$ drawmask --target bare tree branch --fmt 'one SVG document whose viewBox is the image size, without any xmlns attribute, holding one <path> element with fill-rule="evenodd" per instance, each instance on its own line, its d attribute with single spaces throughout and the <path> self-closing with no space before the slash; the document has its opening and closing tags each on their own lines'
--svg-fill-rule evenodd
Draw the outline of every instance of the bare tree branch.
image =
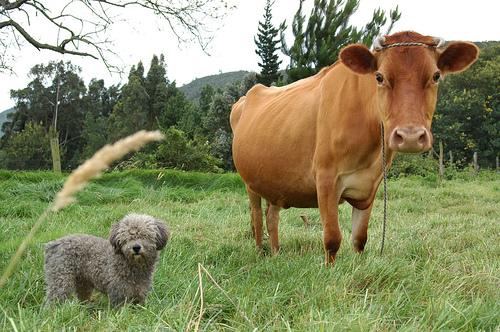
<svg viewBox="0 0 500 332">
<path fill-rule="evenodd" d="M 127 12 L 132 8 L 160 18 L 177 39 L 179 43 L 194 41 L 206 52 L 207 46 L 213 38 L 214 26 L 220 26 L 220 21 L 233 7 L 229 6 L 226 0 L 75 0 L 53 1 L 27 0 L 0 0 L 0 30 L 2 37 L 0 44 L 0 72 L 8 68 L 7 55 L 11 53 L 9 49 L 14 46 L 21 47 L 21 41 L 25 41 L 39 50 L 44 49 L 63 54 L 68 54 L 87 57 L 100 58 L 109 69 L 116 69 L 109 58 L 117 55 L 112 51 L 111 42 L 107 37 L 108 31 L 115 22 L 117 15 Z M 39 37 L 33 30 L 41 26 L 47 27 L 53 31 L 55 38 Z M 56 43 L 45 40 L 56 39 Z"/>
<path fill-rule="evenodd" d="M 76 40 L 83 41 L 93 46 L 93 43 L 85 40 L 79 37 L 70 38 L 63 40 L 59 45 L 53 46 L 55 45 L 41 43 L 36 40 L 20 26 L 17 22 L 11 20 L 4 22 L 0 22 L 0 28 L 2 28 L 9 25 L 13 27 L 32 45 L 39 50 L 41 49 L 45 49 L 49 50 L 63 54 L 70 54 L 82 56 L 89 56 L 98 59 L 97 57 L 89 53 L 83 52 L 74 51 L 65 49 L 66 44 L 71 41 Z"/>
<path fill-rule="evenodd" d="M 1 10 L 10 10 L 15 9 L 20 7 L 24 4 L 30 0 L 19 0 L 14 2 L 10 2 L 7 0 L 0 0 L 0 4 Z"/>
</svg>

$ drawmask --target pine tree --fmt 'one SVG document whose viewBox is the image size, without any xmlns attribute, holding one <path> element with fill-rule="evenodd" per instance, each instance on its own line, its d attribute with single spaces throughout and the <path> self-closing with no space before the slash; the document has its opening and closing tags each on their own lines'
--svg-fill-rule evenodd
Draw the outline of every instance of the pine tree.
<svg viewBox="0 0 500 332">
<path fill-rule="evenodd" d="M 113 142 L 118 139 L 131 134 L 139 130 L 147 128 L 147 121 L 149 97 L 142 83 L 141 77 L 133 73 L 131 73 L 127 84 L 123 86 L 120 99 L 114 107 L 109 119 L 110 129 L 110 138 Z"/>
<path fill-rule="evenodd" d="M 149 97 L 147 121 L 147 129 L 153 129 L 157 127 L 157 122 L 163 111 L 169 97 L 169 83 L 166 76 L 165 61 L 163 54 L 161 54 L 159 59 L 155 54 L 152 59 L 150 67 L 145 79 L 144 86 Z"/>
<path fill-rule="evenodd" d="M 272 18 L 271 8 L 274 3 L 272 0 L 267 0 L 263 18 L 263 22 L 259 21 L 258 32 L 257 36 L 254 40 L 256 47 L 255 53 L 262 59 L 258 64 L 261 69 L 261 71 L 258 77 L 258 82 L 270 87 L 271 83 L 275 83 L 280 79 L 279 68 L 281 61 L 276 53 L 276 51 L 280 49 L 279 45 L 280 43 L 278 36 L 280 30 L 274 27 L 271 22 Z"/>
<path fill-rule="evenodd" d="M 343 47 L 351 43 L 363 43 L 369 46 L 375 37 L 380 34 L 381 30 L 387 22 L 385 11 L 378 9 L 374 11 L 371 21 L 362 28 L 357 28 L 349 24 L 349 20 L 359 7 L 359 0 L 316 0 L 306 23 L 306 18 L 302 11 L 304 0 L 300 0 L 299 8 L 294 17 L 292 25 L 292 31 L 295 38 L 293 45 L 288 49 L 284 36 L 285 25 L 280 26 L 282 50 L 291 60 L 287 71 L 288 81 L 292 82 L 315 74 L 322 68 L 337 62 L 338 54 Z M 389 13 L 390 22 L 386 34 L 390 32 L 395 22 L 399 20 L 400 14 L 397 7 Z"/>
</svg>

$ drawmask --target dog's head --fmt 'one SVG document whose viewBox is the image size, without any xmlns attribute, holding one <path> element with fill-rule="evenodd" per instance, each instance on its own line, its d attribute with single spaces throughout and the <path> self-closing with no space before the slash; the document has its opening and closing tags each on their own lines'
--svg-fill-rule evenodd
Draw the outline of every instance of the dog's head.
<svg viewBox="0 0 500 332">
<path fill-rule="evenodd" d="M 117 254 L 123 254 L 127 260 L 136 264 L 153 262 L 157 256 L 157 252 L 165 247 L 170 236 L 169 232 L 164 222 L 148 215 L 134 214 L 128 214 L 121 220 L 112 226 L 109 239 L 112 246 Z"/>
</svg>

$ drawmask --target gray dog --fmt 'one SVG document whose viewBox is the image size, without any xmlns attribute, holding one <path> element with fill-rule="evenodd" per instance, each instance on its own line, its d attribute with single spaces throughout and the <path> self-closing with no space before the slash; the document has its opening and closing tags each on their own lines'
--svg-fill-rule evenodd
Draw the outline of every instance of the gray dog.
<svg viewBox="0 0 500 332">
<path fill-rule="evenodd" d="M 112 226 L 109 240 L 89 235 L 70 235 L 48 243 L 45 247 L 45 271 L 47 287 L 47 299 L 50 303 L 55 300 L 64 300 L 75 294 L 82 301 L 88 300 L 94 288 L 108 295 L 113 306 L 118 306 L 125 302 L 136 303 L 143 303 L 151 287 L 152 277 L 158 256 L 158 251 L 164 248 L 169 238 L 169 232 L 164 222 L 147 215 L 129 214 L 120 221 Z"/>
</svg>

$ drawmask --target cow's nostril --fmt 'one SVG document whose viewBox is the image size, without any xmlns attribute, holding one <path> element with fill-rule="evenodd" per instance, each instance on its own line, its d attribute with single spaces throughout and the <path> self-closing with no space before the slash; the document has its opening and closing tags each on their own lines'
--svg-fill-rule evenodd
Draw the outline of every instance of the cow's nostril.
<svg viewBox="0 0 500 332">
<path fill-rule="evenodd" d="M 398 144 L 398 145 L 403 143 L 404 141 L 404 139 L 403 135 L 402 135 L 396 130 L 395 134 L 394 132 L 394 136 L 393 138 L 395 143 Z"/>
<path fill-rule="evenodd" d="M 423 133 L 419 136 L 418 141 L 419 144 L 425 144 L 427 141 L 427 135 L 425 131 L 423 131 Z"/>
<path fill-rule="evenodd" d="M 134 245 L 132 248 L 135 253 L 139 253 L 139 252 L 141 248 L 141 246 L 139 245 Z"/>
</svg>

